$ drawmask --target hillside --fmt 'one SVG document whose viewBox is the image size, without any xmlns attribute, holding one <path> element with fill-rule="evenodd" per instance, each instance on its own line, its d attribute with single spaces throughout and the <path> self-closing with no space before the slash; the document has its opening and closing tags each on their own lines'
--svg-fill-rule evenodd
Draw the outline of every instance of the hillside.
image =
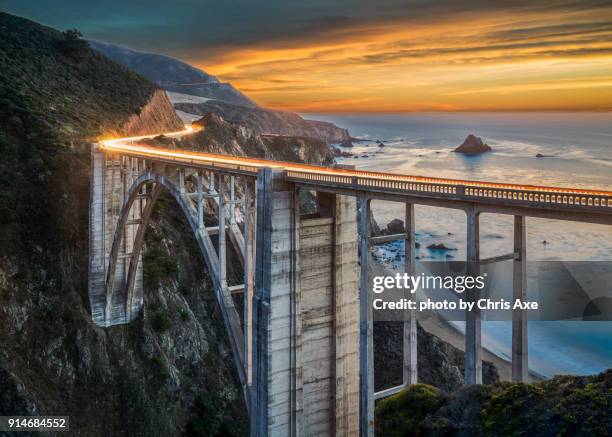
<svg viewBox="0 0 612 437">
<path fill-rule="evenodd" d="M 557 376 L 550 380 L 528 384 L 522 383 L 500 383 L 462 388 L 450 394 L 425 384 L 411 386 L 403 391 L 378 403 L 376 407 L 376 435 L 388 437 L 433 436 L 530 436 L 537 437 L 560 436 L 609 436 L 612 432 L 612 369 L 598 375 L 585 377 L 575 376 Z"/>
<path fill-rule="evenodd" d="M 351 138 L 348 130 L 338 127 L 331 123 L 304 119 L 296 113 L 258 108 L 247 108 L 223 102 L 213 100 L 202 103 L 175 103 L 176 109 L 187 113 L 201 116 L 211 112 L 221 115 L 224 119 L 247 126 L 255 132 L 261 134 L 291 136 L 318 139 L 330 143 L 340 143 L 347 146 L 351 146 Z"/>
<path fill-rule="evenodd" d="M 124 47 L 91 40 L 92 47 L 116 61 L 153 81 L 166 90 L 188 95 L 200 96 L 211 100 L 200 104 L 180 103 L 176 105 L 177 109 L 194 115 L 203 116 L 210 112 L 218 113 L 226 120 L 245 125 L 258 134 L 267 134 L 310 138 L 322 140 L 328 143 L 340 143 L 351 146 L 351 139 L 347 130 L 326 122 L 307 120 L 294 113 L 261 108 L 250 99 L 228 83 L 222 83 L 215 77 L 182 61 L 158 54 L 140 52 Z"/>
<path fill-rule="evenodd" d="M 257 106 L 253 101 L 236 89 L 230 83 L 222 83 L 215 77 L 190 65 L 173 58 L 153 53 L 145 53 L 112 44 L 96 41 L 90 41 L 92 47 L 110 58 L 147 78 L 167 90 L 219 100 L 242 106 L 253 107 Z"/>
<path fill-rule="evenodd" d="M 146 310 L 132 325 L 101 329 L 90 322 L 87 287 L 89 183 L 90 145 L 95 138 L 114 134 L 163 132 L 182 126 L 166 96 L 156 85 L 96 52 L 74 34 L 64 34 L 22 18 L 0 13 L 0 186 L 0 372 L 0 411 L 3 415 L 70 415 L 71 436 L 176 435 L 187 429 L 191 435 L 239 435 L 245 420 L 244 407 L 222 322 L 210 284 L 200 260 L 191 255 L 197 251 L 192 237 L 176 230 L 185 228 L 184 219 L 172 205 L 160 203 L 147 236 L 145 255 Z"/>
</svg>

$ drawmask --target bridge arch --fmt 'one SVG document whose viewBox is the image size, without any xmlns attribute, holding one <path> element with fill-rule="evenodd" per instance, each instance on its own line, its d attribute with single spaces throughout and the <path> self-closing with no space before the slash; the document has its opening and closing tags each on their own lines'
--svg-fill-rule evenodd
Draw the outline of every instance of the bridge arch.
<svg viewBox="0 0 612 437">
<path fill-rule="evenodd" d="M 121 245 L 125 243 L 126 235 L 126 227 L 138 197 L 147 186 L 151 186 L 146 204 L 140 215 L 138 226 L 131 245 L 132 249 L 129 255 L 129 266 L 125 276 L 125 281 L 120 285 L 124 288 L 125 306 L 126 314 L 129 320 L 134 315 L 129 313 L 133 307 L 129 304 L 133 297 L 133 291 L 138 265 L 142 262 L 141 257 L 145 231 L 150 221 L 153 209 L 160 194 L 164 191 L 171 195 L 183 211 L 204 258 L 206 265 L 216 290 L 220 285 L 217 273 L 218 258 L 211 245 L 204 241 L 203 234 L 198 224 L 197 211 L 172 180 L 163 175 L 152 172 L 148 172 L 141 175 L 131 184 L 121 208 L 113 236 L 109 258 L 106 279 L 107 295 L 106 312 L 109 313 L 115 289 L 119 285 L 115 279 L 118 259 Z M 198 179 L 200 176 L 193 175 Z"/>
<path fill-rule="evenodd" d="M 243 388 L 245 399 L 248 406 L 248 390 L 245 363 L 246 348 L 243 327 L 225 278 L 219 271 L 226 268 L 219 260 L 225 261 L 225 249 L 217 250 L 203 221 L 205 199 L 204 186 L 204 172 L 195 172 L 185 177 L 184 170 L 166 166 L 155 169 L 137 168 L 135 172 L 113 169 L 112 164 L 105 167 L 104 176 L 101 182 L 104 195 L 101 202 L 93 202 L 90 212 L 92 218 L 90 238 L 90 301 L 94 321 L 102 326 L 126 323 L 134 319 L 144 304 L 142 277 L 142 252 L 146 230 L 150 222 L 153 210 L 161 193 L 165 191 L 176 201 L 183 213 L 195 238 L 212 281 L 216 300 L 221 310 L 237 369 Z M 213 183 L 209 185 L 206 197 L 215 199 L 220 223 L 227 223 L 226 212 L 227 206 L 222 182 L 226 176 L 211 173 L 212 177 L 218 177 L 218 190 L 211 194 Z M 225 247 L 225 226 L 219 225 L 216 231 L 219 235 L 219 245 Z M 95 237 L 96 222 L 103 216 L 101 230 L 101 243 Z M 192 181 L 197 188 L 195 193 L 185 191 L 185 179 Z M 95 182 L 92 186 L 92 198 L 96 195 Z M 100 276 L 100 281 L 95 282 L 96 275 Z M 98 252 L 97 246 L 103 247 Z M 232 209 L 235 202 L 230 204 Z"/>
</svg>

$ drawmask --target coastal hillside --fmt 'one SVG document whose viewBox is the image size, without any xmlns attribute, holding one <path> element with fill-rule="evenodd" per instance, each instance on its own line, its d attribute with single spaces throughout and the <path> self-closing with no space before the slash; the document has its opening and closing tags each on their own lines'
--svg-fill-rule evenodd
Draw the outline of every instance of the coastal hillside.
<svg viewBox="0 0 612 437">
<path fill-rule="evenodd" d="M 202 116 L 212 112 L 221 115 L 225 120 L 245 125 L 256 133 L 310 138 L 322 140 L 328 143 L 340 143 L 346 146 L 351 146 L 351 138 L 347 130 L 338 127 L 331 123 L 318 121 L 306 120 L 294 113 L 267 109 L 259 106 L 248 97 L 236 89 L 229 83 L 222 83 L 215 77 L 182 61 L 158 54 L 144 53 L 116 45 L 91 40 L 92 47 L 105 55 L 154 82 L 168 91 L 205 98 L 205 102 L 199 104 L 181 103 L 176 104 L 177 109 L 196 116 Z"/>
<path fill-rule="evenodd" d="M 90 41 L 92 47 L 110 58 L 147 78 L 167 90 L 219 100 L 246 107 L 256 107 L 255 102 L 237 90 L 229 83 L 222 83 L 215 77 L 197 68 L 173 58 L 157 54 L 140 52 L 124 47 L 97 41 Z"/>
<path fill-rule="evenodd" d="M 77 32 L 60 32 L 24 19 L 0 12 L 0 185 L 0 338 L 0 412 L 5 415 L 70 415 L 71 436 L 173 435 L 244 435 L 244 406 L 222 320 L 200 260 L 192 257 L 197 251 L 192 238 L 174 230 L 186 228 L 183 217 L 161 201 L 147 237 L 145 257 L 146 311 L 131 325 L 102 329 L 91 322 L 87 290 L 90 143 L 101 136 L 164 132 L 183 127 L 163 91 L 153 83 L 91 49 Z"/>
<path fill-rule="evenodd" d="M 450 394 L 425 384 L 414 385 L 393 396 L 379 402 L 376 407 L 376 435 L 388 437 L 429 436 L 532 436 L 536 437 L 559 436 L 609 436 L 612 431 L 612 369 L 598 375 L 590 376 L 557 376 L 549 380 L 530 384 L 505 382 L 488 385 L 479 385 L 462 388 Z"/>
<path fill-rule="evenodd" d="M 211 112 L 217 113 L 227 120 L 247 126 L 258 134 L 271 135 L 292 136 L 318 139 L 330 143 L 336 143 L 351 147 L 351 138 L 347 129 L 340 128 L 329 122 L 307 120 L 295 113 L 261 108 L 247 108 L 220 101 L 212 100 L 201 103 L 176 103 L 175 108 L 186 113 L 202 116 Z"/>
</svg>

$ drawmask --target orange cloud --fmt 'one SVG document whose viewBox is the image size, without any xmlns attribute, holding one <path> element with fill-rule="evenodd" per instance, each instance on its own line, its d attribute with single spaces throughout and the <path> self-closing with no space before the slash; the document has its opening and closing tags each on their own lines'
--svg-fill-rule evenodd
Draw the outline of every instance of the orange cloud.
<svg viewBox="0 0 612 437">
<path fill-rule="evenodd" d="M 242 89 L 262 105 L 305 112 L 394 111 L 525 110 L 612 110 L 612 8 L 552 12 L 545 10 L 531 13 L 501 12 L 454 16 L 452 20 L 430 20 L 426 23 L 397 20 L 373 24 L 361 23 L 323 37 L 304 35 L 302 39 L 275 43 L 265 42 L 229 51 L 200 63 L 203 68 Z"/>
</svg>

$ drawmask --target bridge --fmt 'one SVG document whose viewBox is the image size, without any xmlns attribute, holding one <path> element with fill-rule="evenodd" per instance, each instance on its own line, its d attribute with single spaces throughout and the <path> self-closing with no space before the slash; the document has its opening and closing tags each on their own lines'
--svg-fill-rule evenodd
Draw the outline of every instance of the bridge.
<svg viewBox="0 0 612 437">
<path fill-rule="evenodd" d="M 93 146 L 90 223 L 89 295 L 93 322 L 103 327 L 131 322 L 144 306 L 142 254 L 144 234 L 157 198 L 164 190 L 174 198 L 185 215 L 205 261 L 225 323 L 249 413 L 252 436 L 321 435 L 372 436 L 374 428 L 374 402 L 417 381 L 417 326 L 414 311 L 403 322 L 403 384 L 374 393 L 371 292 L 368 278 L 370 244 L 400 238 L 406 241 L 405 268 L 409 274 L 415 272 L 415 204 L 457 209 L 465 212 L 468 271 L 477 272 L 479 259 L 479 216 L 483 213 L 514 215 L 514 251 L 491 260 L 514 260 L 513 296 L 522 299 L 526 297 L 526 241 L 525 216 L 612 225 L 612 192 L 433 178 L 315 166 L 151 147 L 137 143 L 144 137 L 100 142 Z M 405 234 L 371 237 L 371 202 L 373 198 L 405 204 Z M 477 311 L 466 314 L 465 353 L 465 384 L 482 383 L 481 320 Z M 514 310 L 512 328 L 512 377 L 519 382 L 527 379 L 527 319 L 525 310 Z M 232 245 L 244 270 L 242 284 L 229 284 L 227 276 L 228 243 Z M 300 214 L 299 194 L 304 190 L 316 193 L 317 213 Z M 216 216 L 216 225 L 205 224 L 205 211 Z M 238 299 L 242 299 L 243 312 L 238 312 Z M 182 136 L 190 130 L 167 135 Z"/>
</svg>

